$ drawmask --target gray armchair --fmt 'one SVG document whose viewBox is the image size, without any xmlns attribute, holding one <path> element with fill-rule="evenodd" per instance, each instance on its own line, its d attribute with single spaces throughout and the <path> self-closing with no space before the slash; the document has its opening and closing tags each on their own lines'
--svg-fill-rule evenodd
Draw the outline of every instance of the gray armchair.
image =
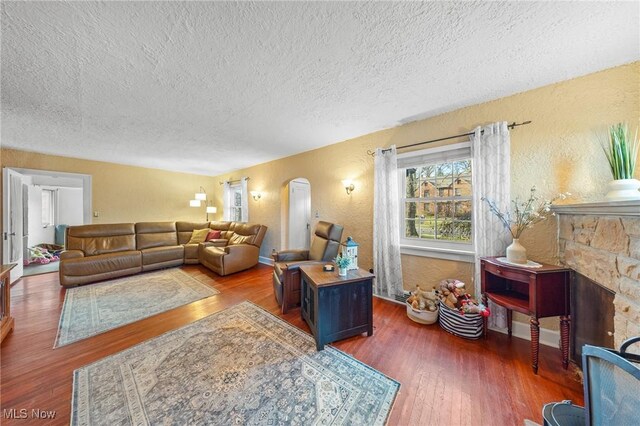
<svg viewBox="0 0 640 426">
<path fill-rule="evenodd" d="M 274 254 L 273 288 L 276 299 L 282 310 L 285 314 L 289 309 L 300 305 L 300 265 L 330 262 L 337 256 L 343 231 L 343 226 L 321 221 L 316 226 L 314 237 L 309 250 L 287 250 L 278 252 Z"/>
</svg>

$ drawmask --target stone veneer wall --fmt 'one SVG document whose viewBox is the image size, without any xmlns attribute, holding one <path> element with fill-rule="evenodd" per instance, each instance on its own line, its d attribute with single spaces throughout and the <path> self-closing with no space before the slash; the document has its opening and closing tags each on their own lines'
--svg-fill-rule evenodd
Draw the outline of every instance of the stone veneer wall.
<svg viewBox="0 0 640 426">
<path fill-rule="evenodd" d="M 618 216 L 601 216 L 561 214 L 559 220 L 559 255 L 562 263 L 616 293 L 614 300 L 615 311 L 614 324 L 614 340 L 616 349 L 627 338 L 640 335 L 640 217 Z"/>
</svg>

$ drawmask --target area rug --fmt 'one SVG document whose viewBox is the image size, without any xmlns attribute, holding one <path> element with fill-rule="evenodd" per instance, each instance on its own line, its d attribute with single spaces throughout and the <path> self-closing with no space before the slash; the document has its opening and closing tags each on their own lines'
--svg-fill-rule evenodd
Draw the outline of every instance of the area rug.
<svg viewBox="0 0 640 426">
<path fill-rule="evenodd" d="M 69 344 L 174 308 L 208 297 L 219 294 L 218 290 L 204 284 L 177 268 L 172 268 L 108 281 L 101 283 L 67 289 L 54 348 Z"/>
<path fill-rule="evenodd" d="M 71 425 L 115 424 L 122 425 L 207 425 L 249 424 L 268 425 L 292 424 L 305 425 L 317 424 L 326 425 L 379 425 L 385 423 L 400 385 L 376 370 L 329 346 L 318 352 L 312 337 L 249 302 L 244 302 L 74 371 Z"/>
</svg>

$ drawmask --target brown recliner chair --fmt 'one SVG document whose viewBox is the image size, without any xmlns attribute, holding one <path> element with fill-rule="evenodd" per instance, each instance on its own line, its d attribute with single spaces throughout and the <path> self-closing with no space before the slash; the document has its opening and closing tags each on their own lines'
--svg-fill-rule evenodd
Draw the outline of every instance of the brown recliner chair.
<svg viewBox="0 0 640 426">
<path fill-rule="evenodd" d="M 337 256 L 343 231 L 343 226 L 321 221 L 316 226 L 315 233 L 310 250 L 287 250 L 278 252 L 274 254 L 273 286 L 276 299 L 282 310 L 285 314 L 290 308 L 300 305 L 300 265 L 330 262 Z"/>
</svg>

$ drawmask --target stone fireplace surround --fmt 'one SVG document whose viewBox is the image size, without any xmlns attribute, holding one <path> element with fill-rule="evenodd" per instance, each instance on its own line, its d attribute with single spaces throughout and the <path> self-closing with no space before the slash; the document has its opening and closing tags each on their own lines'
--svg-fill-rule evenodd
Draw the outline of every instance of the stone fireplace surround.
<svg viewBox="0 0 640 426">
<path fill-rule="evenodd" d="M 640 335 L 640 199 L 631 201 L 603 202 L 553 206 L 553 210 L 559 215 L 558 230 L 558 242 L 560 262 L 614 292 L 614 344 L 617 349 L 626 338 Z"/>
</svg>

